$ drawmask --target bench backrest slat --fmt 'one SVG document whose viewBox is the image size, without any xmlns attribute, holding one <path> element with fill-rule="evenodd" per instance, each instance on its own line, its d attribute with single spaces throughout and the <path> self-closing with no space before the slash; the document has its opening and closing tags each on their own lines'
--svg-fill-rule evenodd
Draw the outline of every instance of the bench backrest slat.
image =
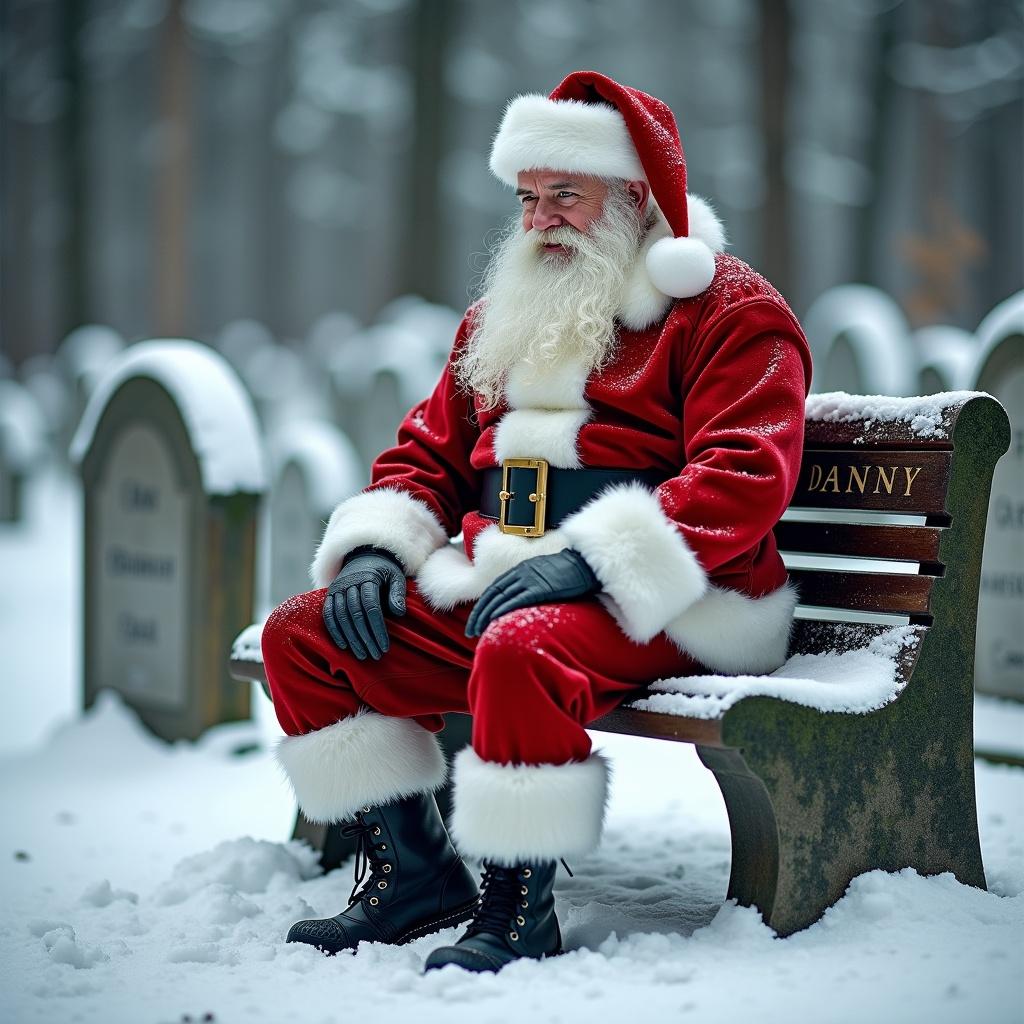
<svg viewBox="0 0 1024 1024">
<path fill-rule="evenodd" d="M 801 604 L 874 613 L 908 615 L 913 621 L 926 622 L 930 616 L 930 601 L 934 578 L 924 575 L 791 569 L 789 575 L 798 588 Z"/>
<path fill-rule="evenodd" d="M 785 520 L 776 525 L 775 536 L 779 548 L 791 552 L 831 555 L 850 555 L 854 553 L 860 557 L 878 559 L 897 559 L 922 562 L 938 562 L 942 527 L 894 525 L 871 525 L 847 523 L 828 523 Z"/>
<path fill-rule="evenodd" d="M 952 455 L 951 451 L 896 450 L 888 451 L 859 447 L 855 449 L 806 449 L 796 491 L 790 505 L 795 508 L 839 509 L 921 515 L 942 517 L 947 514 L 946 499 Z"/>
</svg>

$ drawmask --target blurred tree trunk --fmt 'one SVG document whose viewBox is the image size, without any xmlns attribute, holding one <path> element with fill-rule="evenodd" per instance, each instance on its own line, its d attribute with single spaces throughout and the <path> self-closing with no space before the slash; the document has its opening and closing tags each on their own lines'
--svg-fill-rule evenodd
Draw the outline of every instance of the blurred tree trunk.
<svg viewBox="0 0 1024 1024">
<path fill-rule="evenodd" d="M 411 43 L 410 64 L 413 76 L 414 108 L 411 159 L 408 167 L 406 215 L 404 219 L 406 238 L 399 293 L 416 293 L 431 301 L 442 301 L 444 249 L 440 171 L 446 143 L 444 72 L 448 42 L 452 33 L 450 19 L 454 15 L 452 0 L 418 0 L 411 23 Z"/>
<path fill-rule="evenodd" d="M 897 90 L 890 66 L 894 47 L 899 39 L 903 8 L 898 6 L 876 15 L 877 26 L 875 64 L 870 89 L 871 130 L 866 146 L 865 161 L 870 177 L 867 201 L 861 213 L 856 219 L 856 250 L 854 256 L 855 280 L 885 288 L 886 282 L 880 279 L 876 244 L 880 241 L 884 244 L 891 244 L 891 226 L 887 225 L 883 202 L 884 184 L 889 181 L 891 148 L 890 144 L 890 128 L 895 107 Z"/>
<path fill-rule="evenodd" d="M 789 104 L 791 20 L 788 0 L 761 0 L 761 121 L 763 128 L 765 199 L 761 213 L 761 270 L 784 295 L 791 289 L 791 246 L 792 230 L 786 168 L 786 157 L 790 142 L 787 130 L 787 112 Z"/>
<path fill-rule="evenodd" d="M 60 321 L 60 336 L 64 336 L 77 326 L 92 320 L 88 254 L 87 169 L 84 154 L 85 79 L 80 51 L 82 29 L 85 22 L 85 4 L 78 0 L 61 0 L 59 11 L 60 26 L 59 31 L 60 74 L 65 86 L 66 103 L 61 120 L 61 166 L 63 201 L 66 221 L 60 276 L 63 281 L 63 300 Z"/>
<path fill-rule="evenodd" d="M 187 245 L 191 151 L 191 139 L 189 117 L 189 58 L 182 14 L 182 0 L 170 0 L 160 38 L 158 54 L 158 90 L 159 116 L 166 141 L 156 178 L 155 287 L 154 321 L 157 334 L 163 336 L 183 336 L 188 332 Z"/>
</svg>

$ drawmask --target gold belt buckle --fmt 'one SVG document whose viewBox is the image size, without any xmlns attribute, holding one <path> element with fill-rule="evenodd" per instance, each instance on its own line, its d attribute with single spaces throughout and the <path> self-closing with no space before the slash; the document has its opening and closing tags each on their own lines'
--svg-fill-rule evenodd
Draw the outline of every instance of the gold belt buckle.
<svg viewBox="0 0 1024 1024">
<path fill-rule="evenodd" d="M 545 523 L 547 479 L 549 465 L 546 460 L 537 458 L 510 458 L 502 462 L 502 488 L 499 494 L 500 506 L 499 529 L 502 533 L 520 536 L 537 537 L 544 535 L 546 531 Z M 534 504 L 534 521 L 532 525 L 524 526 L 507 523 L 508 505 L 516 493 L 510 490 L 511 478 L 510 470 L 514 468 L 535 470 L 536 474 L 536 482 L 534 490 L 529 494 L 529 501 Z"/>
</svg>

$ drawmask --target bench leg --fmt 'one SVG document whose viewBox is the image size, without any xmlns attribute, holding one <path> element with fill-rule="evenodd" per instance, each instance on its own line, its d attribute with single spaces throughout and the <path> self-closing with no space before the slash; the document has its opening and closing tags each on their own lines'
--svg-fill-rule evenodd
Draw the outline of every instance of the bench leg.
<svg viewBox="0 0 1024 1024">
<path fill-rule="evenodd" d="M 970 731 L 941 727 L 908 704 L 865 715 L 824 714 L 765 698 L 750 698 L 728 712 L 724 734 L 729 749 L 698 748 L 702 761 L 715 773 L 728 810 L 734 848 L 729 897 L 761 909 L 765 922 L 783 936 L 811 925 L 843 895 L 853 877 L 876 868 L 893 873 L 909 866 L 925 876 L 949 871 L 964 884 L 985 888 L 977 826 Z"/>
<path fill-rule="evenodd" d="M 735 899 L 742 906 L 753 906 L 760 910 L 765 921 L 769 923 L 776 896 L 779 856 L 778 828 L 771 799 L 763 782 L 751 772 L 738 751 L 698 746 L 697 751 L 700 760 L 714 775 L 724 798 L 730 824 L 732 855 L 727 899 Z"/>
</svg>

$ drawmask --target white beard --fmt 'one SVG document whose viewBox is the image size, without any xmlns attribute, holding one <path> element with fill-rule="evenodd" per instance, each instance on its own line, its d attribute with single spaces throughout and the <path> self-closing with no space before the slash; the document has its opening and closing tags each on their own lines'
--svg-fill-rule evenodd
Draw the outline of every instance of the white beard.
<svg viewBox="0 0 1024 1024">
<path fill-rule="evenodd" d="M 486 409 L 498 404 L 509 370 L 519 362 L 533 367 L 536 373 L 567 361 L 581 364 L 587 375 L 607 365 L 613 355 L 617 337 L 615 319 L 627 280 L 638 253 L 644 225 L 621 183 L 611 182 L 602 213 L 586 234 L 570 227 L 524 232 L 517 216 L 495 248 L 483 282 L 482 301 L 471 336 L 455 364 L 459 384 L 483 398 Z M 543 243 L 560 243 L 569 255 L 545 253 Z"/>
</svg>

